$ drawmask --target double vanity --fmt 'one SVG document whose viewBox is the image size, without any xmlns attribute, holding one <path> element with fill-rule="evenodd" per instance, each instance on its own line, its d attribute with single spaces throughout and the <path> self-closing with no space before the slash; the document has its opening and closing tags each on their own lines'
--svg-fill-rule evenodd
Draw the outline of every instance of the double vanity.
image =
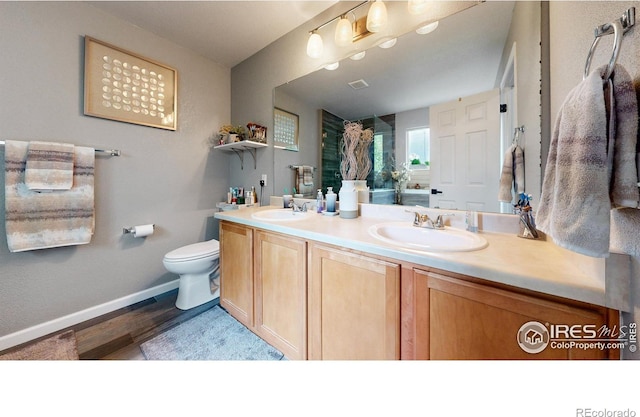
<svg viewBox="0 0 640 417">
<path fill-rule="evenodd" d="M 295 212 L 272 205 L 215 213 L 220 222 L 221 266 L 221 305 L 248 328 L 292 359 L 551 359 L 618 358 L 619 349 L 573 349 L 547 348 L 535 354 L 525 352 L 518 343 L 518 331 L 526 322 L 535 321 L 545 324 L 587 325 L 610 329 L 619 329 L 619 311 L 628 310 L 630 262 L 626 255 L 613 254 L 607 259 L 590 258 L 558 247 L 550 241 L 518 238 L 518 216 L 481 214 L 479 233 L 466 232 L 463 212 L 423 210 L 434 220 L 442 213 L 445 227 L 440 230 L 413 226 L 415 215 L 410 207 L 361 204 L 359 218 L 347 219 L 310 212 Z"/>
</svg>

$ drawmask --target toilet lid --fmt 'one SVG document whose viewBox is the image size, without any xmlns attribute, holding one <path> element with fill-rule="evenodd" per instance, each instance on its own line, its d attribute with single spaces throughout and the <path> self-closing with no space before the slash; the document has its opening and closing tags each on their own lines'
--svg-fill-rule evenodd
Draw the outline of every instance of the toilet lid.
<svg viewBox="0 0 640 417">
<path fill-rule="evenodd" d="M 219 242 L 214 239 L 208 241 L 187 245 L 174 250 L 165 255 L 165 260 L 174 261 L 182 261 L 198 259 L 214 255 L 219 253 Z"/>
</svg>

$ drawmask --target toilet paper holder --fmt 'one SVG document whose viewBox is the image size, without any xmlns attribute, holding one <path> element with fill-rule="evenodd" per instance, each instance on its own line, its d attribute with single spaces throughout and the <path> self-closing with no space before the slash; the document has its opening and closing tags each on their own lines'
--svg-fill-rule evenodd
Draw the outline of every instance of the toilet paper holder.
<svg viewBox="0 0 640 417">
<path fill-rule="evenodd" d="M 134 234 L 136 226 L 131 226 L 133 227 L 123 228 L 123 234 Z M 153 229 L 155 232 L 155 224 L 152 224 Z"/>
</svg>

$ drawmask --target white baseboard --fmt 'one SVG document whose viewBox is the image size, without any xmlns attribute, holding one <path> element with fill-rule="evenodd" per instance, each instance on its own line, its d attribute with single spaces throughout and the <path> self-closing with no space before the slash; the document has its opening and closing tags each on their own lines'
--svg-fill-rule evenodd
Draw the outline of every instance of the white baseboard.
<svg viewBox="0 0 640 417">
<path fill-rule="evenodd" d="M 156 296 L 172 290 L 178 288 L 179 283 L 179 279 L 163 284 L 99 305 L 28 328 L 0 337 L 0 351 L 10 348 L 83 322 L 119 309 Z"/>
</svg>

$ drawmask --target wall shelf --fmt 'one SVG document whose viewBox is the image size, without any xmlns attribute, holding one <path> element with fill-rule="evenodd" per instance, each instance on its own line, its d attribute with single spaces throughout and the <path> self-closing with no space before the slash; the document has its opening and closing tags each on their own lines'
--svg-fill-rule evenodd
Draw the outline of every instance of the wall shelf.
<svg viewBox="0 0 640 417">
<path fill-rule="evenodd" d="M 236 154 L 239 158 L 241 163 L 241 169 L 243 169 L 244 161 L 244 154 L 246 150 L 252 155 L 254 162 L 254 170 L 257 166 L 256 155 L 256 150 L 260 148 L 264 148 L 268 146 L 266 143 L 262 143 L 249 140 L 243 140 L 245 141 L 234 142 L 232 143 L 215 146 L 214 149 L 227 152 L 232 152 Z"/>
</svg>

